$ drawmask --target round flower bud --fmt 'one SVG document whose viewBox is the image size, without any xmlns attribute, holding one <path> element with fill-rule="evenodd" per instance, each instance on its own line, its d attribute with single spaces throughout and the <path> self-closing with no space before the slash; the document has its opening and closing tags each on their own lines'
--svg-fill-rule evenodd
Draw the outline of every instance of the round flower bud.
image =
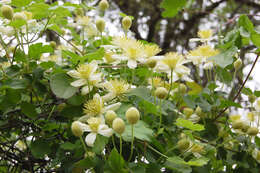
<svg viewBox="0 0 260 173">
<path fill-rule="evenodd" d="M 26 20 L 27 18 L 25 14 L 21 12 L 18 12 L 13 15 L 13 20 Z"/>
<path fill-rule="evenodd" d="M 195 113 L 199 116 L 201 117 L 202 113 L 202 110 L 198 105 L 195 110 Z"/>
<path fill-rule="evenodd" d="M 112 125 L 113 121 L 117 116 L 117 114 L 112 110 L 108 110 L 110 111 L 107 111 L 105 115 L 105 119 L 107 123 L 107 124 Z"/>
<path fill-rule="evenodd" d="M 242 66 L 242 61 L 239 57 L 234 63 L 234 67 L 236 71 L 237 70 Z"/>
<path fill-rule="evenodd" d="M 104 19 L 100 18 L 96 20 L 96 26 L 99 31 L 99 32 L 103 32 L 105 28 L 105 23 Z"/>
<path fill-rule="evenodd" d="M 179 90 L 181 94 L 185 94 L 187 90 L 187 88 L 185 84 L 180 84 L 179 86 Z"/>
<path fill-rule="evenodd" d="M 251 136 L 256 136 L 258 133 L 259 132 L 258 128 L 254 127 L 250 127 L 247 131 L 247 134 Z"/>
<path fill-rule="evenodd" d="M 1 8 L 1 12 L 3 16 L 7 19 L 11 20 L 13 17 L 13 8 L 11 6 L 7 5 L 3 5 Z"/>
<path fill-rule="evenodd" d="M 125 125 L 124 121 L 120 118 L 115 118 L 113 121 L 112 126 L 113 130 L 119 134 L 122 135 L 120 134 L 124 133 L 125 129 Z"/>
<path fill-rule="evenodd" d="M 138 110 L 134 107 L 132 107 L 127 110 L 125 116 L 126 114 L 126 118 L 130 125 L 131 124 L 136 124 L 140 118 L 140 114 Z"/>
<path fill-rule="evenodd" d="M 247 131 L 250 127 L 248 124 L 243 122 L 243 124 L 242 129 L 241 127 L 242 132 L 246 133 Z"/>
<path fill-rule="evenodd" d="M 192 110 L 194 109 L 188 108 L 184 108 L 183 112 L 186 116 L 188 118 L 192 115 L 194 111 Z"/>
<path fill-rule="evenodd" d="M 50 44 L 50 45 L 54 50 L 56 47 L 56 42 L 55 41 L 51 41 Z"/>
<path fill-rule="evenodd" d="M 178 149 L 183 150 L 185 150 L 189 148 L 190 144 L 189 140 L 186 139 L 182 139 L 178 141 L 177 145 Z"/>
<path fill-rule="evenodd" d="M 155 96 L 160 99 L 165 99 L 167 96 L 168 92 L 166 88 L 162 87 L 158 87 L 155 91 Z"/>
<path fill-rule="evenodd" d="M 232 123 L 232 127 L 235 129 L 242 129 L 243 125 L 243 121 L 239 120 L 236 121 Z"/>
<path fill-rule="evenodd" d="M 250 95 L 249 94 L 248 99 L 250 103 L 254 103 L 256 99 L 256 96 L 252 95 Z"/>
<path fill-rule="evenodd" d="M 83 130 L 82 129 L 79 121 L 74 121 L 71 126 L 71 128 L 72 132 L 75 136 L 80 137 L 83 135 Z"/>
<path fill-rule="evenodd" d="M 66 107 L 66 103 L 62 103 L 57 106 L 57 111 L 60 112 Z"/>
<path fill-rule="evenodd" d="M 191 149 L 192 152 L 195 153 L 202 153 L 204 151 L 204 147 L 200 145 L 196 144 L 194 144 Z"/>
<path fill-rule="evenodd" d="M 128 30 L 130 28 L 132 24 L 132 20 L 129 16 L 125 16 L 122 20 L 122 26 L 124 30 Z"/>
<path fill-rule="evenodd" d="M 152 59 L 148 59 L 148 61 L 146 63 L 148 67 L 153 68 L 156 66 L 157 62 L 156 60 Z"/>
<path fill-rule="evenodd" d="M 107 0 L 101 0 L 98 5 L 100 10 L 103 11 L 105 11 L 108 7 L 109 9 L 109 4 Z"/>
<path fill-rule="evenodd" d="M 84 16 L 84 10 L 82 8 L 78 8 L 75 10 L 75 14 L 79 16 Z"/>
</svg>

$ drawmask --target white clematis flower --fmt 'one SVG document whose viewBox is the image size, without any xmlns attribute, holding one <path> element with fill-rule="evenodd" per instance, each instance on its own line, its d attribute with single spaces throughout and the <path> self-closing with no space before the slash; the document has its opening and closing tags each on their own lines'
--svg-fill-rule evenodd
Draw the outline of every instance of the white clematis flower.
<svg viewBox="0 0 260 173">
<path fill-rule="evenodd" d="M 76 70 L 72 70 L 66 73 L 72 77 L 78 79 L 70 84 L 75 87 L 78 87 L 85 86 L 81 89 L 83 96 L 93 90 L 93 86 L 100 87 L 99 83 L 101 82 L 101 78 L 102 74 L 101 73 L 97 73 L 96 71 L 98 67 L 98 63 L 95 61 L 90 62 L 92 63 L 87 64 L 83 64 L 79 66 Z"/>
<path fill-rule="evenodd" d="M 109 137 L 113 134 L 113 130 L 107 126 L 108 125 L 103 124 L 101 119 L 96 117 L 93 117 L 87 120 L 88 125 L 83 123 L 79 122 L 79 124 L 83 131 L 87 132 L 91 132 L 86 136 L 85 141 L 88 146 L 93 147 L 94 143 L 96 139 L 97 134 L 99 134 L 103 136 Z"/>
</svg>

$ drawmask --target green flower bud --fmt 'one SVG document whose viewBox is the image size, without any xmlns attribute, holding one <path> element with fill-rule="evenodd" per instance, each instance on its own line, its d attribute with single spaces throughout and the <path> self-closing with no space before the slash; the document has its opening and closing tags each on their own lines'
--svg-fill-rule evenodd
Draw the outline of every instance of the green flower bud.
<svg viewBox="0 0 260 173">
<path fill-rule="evenodd" d="M 84 16 L 84 10 L 82 8 L 78 8 L 75 10 L 75 14 L 79 16 Z"/>
<path fill-rule="evenodd" d="M 185 94 L 187 92 L 187 88 L 186 85 L 181 83 L 179 86 L 179 91 L 181 94 Z"/>
<path fill-rule="evenodd" d="M 50 44 L 50 45 L 54 50 L 56 47 L 56 42 L 55 41 L 51 41 Z"/>
<path fill-rule="evenodd" d="M 108 110 L 110 111 L 107 111 L 105 115 L 105 119 L 107 123 L 107 124 L 111 126 L 113 122 L 113 121 L 117 116 L 117 114 L 112 110 Z"/>
<path fill-rule="evenodd" d="M 156 66 L 157 62 L 156 60 L 152 59 L 148 59 L 148 61 L 146 63 L 148 67 L 153 68 Z"/>
<path fill-rule="evenodd" d="M 204 152 L 204 147 L 200 145 L 196 144 L 194 144 L 191 149 L 192 152 L 195 153 L 200 153 Z"/>
<path fill-rule="evenodd" d="M 112 124 L 112 127 L 114 131 L 121 135 L 122 134 L 124 133 L 125 129 L 125 125 L 124 121 L 120 118 L 115 118 Z"/>
<path fill-rule="evenodd" d="M 247 131 L 247 134 L 251 136 L 256 136 L 258 133 L 259 132 L 258 128 L 254 127 L 250 127 Z"/>
<path fill-rule="evenodd" d="M 256 99 L 256 96 L 252 95 L 250 95 L 249 94 L 248 99 L 250 103 L 254 103 Z"/>
<path fill-rule="evenodd" d="M 72 133 L 77 137 L 81 137 L 83 134 L 83 130 L 82 129 L 79 121 L 74 121 L 71 126 Z"/>
<path fill-rule="evenodd" d="M 105 11 L 108 7 L 109 9 L 109 4 L 107 0 L 101 0 L 98 5 L 99 5 L 99 9 L 102 11 Z"/>
<path fill-rule="evenodd" d="M 7 19 L 11 20 L 13 17 L 13 8 L 11 6 L 7 5 L 3 5 L 1 8 L 1 12 L 3 16 Z"/>
<path fill-rule="evenodd" d="M 242 62 L 240 58 L 239 58 L 234 62 L 234 66 L 235 70 L 237 70 L 242 66 Z"/>
<path fill-rule="evenodd" d="M 241 127 L 242 132 L 246 133 L 247 131 L 250 127 L 247 123 L 243 122 L 243 124 L 242 129 Z"/>
<path fill-rule="evenodd" d="M 235 129 L 242 129 L 243 127 L 243 121 L 239 120 L 236 121 L 232 123 L 232 127 Z"/>
<path fill-rule="evenodd" d="M 103 32 L 105 28 L 105 23 L 104 19 L 100 18 L 96 20 L 96 26 L 99 31 L 99 32 Z"/>
<path fill-rule="evenodd" d="M 167 97 L 168 93 L 167 89 L 163 87 L 158 87 L 155 91 L 155 96 L 160 99 L 165 99 Z"/>
<path fill-rule="evenodd" d="M 202 113 L 202 110 L 198 105 L 195 110 L 195 113 L 199 116 L 201 117 Z"/>
<path fill-rule="evenodd" d="M 194 111 L 192 110 L 194 109 L 188 108 L 184 108 L 183 112 L 186 116 L 188 118 L 192 115 Z"/>
<path fill-rule="evenodd" d="M 122 26 L 124 30 L 127 30 L 131 27 L 132 23 L 132 19 L 128 16 L 127 16 L 123 18 L 122 22 Z"/>
<path fill-rule="evenodd" d="M 178 141 L 177 145 L 178 149 L 183 150 L 185 150 L 189 148 L 190 144 L 189 140 L 186 139 L 182 139 Z"/>
<path fill-rule="evenodd" d="M 140 118 L 140 114 L 138 110 L 134 107 L 132 107 L 127 110 L 125 116 L 126 114 L 126 119 L 128 120 L 129 124 L 136 124 Z"/>
</svg>

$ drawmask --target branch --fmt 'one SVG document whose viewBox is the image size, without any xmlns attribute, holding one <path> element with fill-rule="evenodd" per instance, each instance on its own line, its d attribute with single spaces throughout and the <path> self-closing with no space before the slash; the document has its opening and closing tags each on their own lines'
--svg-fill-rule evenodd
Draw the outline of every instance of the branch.
<svg viewBox="0 0 260 173">
<path fill-rule="evenodd" d="M 232 100 L 233 101 L 235 101 L 237 99 L 245 85 L 251 74 L 255 66 L 257 61 L 258 61 L 260 54 L 259 52 L 249 72 L 246 78 L 241 86 L 239 90 L 235 96 Z M 229 108 L 227 107 L 221 111 L 214 120 L 214 121 L 218 119 L 220 117 L 221 117 L 224 112 Z"/>
</svg>

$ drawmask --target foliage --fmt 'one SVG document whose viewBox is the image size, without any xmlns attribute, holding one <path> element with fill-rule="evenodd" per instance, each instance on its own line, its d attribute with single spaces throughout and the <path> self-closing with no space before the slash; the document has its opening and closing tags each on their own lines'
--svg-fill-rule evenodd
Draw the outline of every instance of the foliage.
<svg viewBox="0 0 260 173">
<path fill-rule="evenodd" d="M 111 37 L 107 28 L 100 30 L 100 22 L 103 27 L 107 22 L 99 19 L 99 25 L 94 23 L 98 18 L 87 16 L 88 12 L 103 15 L 98 7 L 84 3 L 79 5 L 68 2 L 61 4 L 56 2 L 48 4 L 40 0 L 12 0 L 10 4 L 14 11 L 12 20 L 5 19 L 1 7 L 0 51 L 0 172 L 95 172 L 99 173 L 128 172 L 178 172 L 182 173 L 199 172 L 257 172 L 260 167 L 260 140 L 258 136 L 260 108 L 259 91 L 252 91 L 244 86 L 249 77 L 250 73 L 236 92 L 235 97 L 231 95 L 229 89 L 233 86 L 236 75 L 242 73 L 239 51 L 248 46 L 254 46 L 258 61 L 260 33 L 246 15 L 240 15 L 236 27 L 223 36 L 216 37 L 212 30 L 202 30 L 198 32 L 198 38 L 191 38 L 191 41 L 199 42 L 197 47 L 185 54 L 179 52 L 159 53 L 163 51 L 156 44 L 134 39 L 130 35 L 130 31 L 118 28 L 123 35 Z M 164 0 L 161 4 L 164 17 L 173 17 L 188 3 L 184 0 L 174 3 L 168 0 Z M 238 108 L 249 110 L 248 116 L 233 115 L 228 112 Z M 57 41 L 45 41 L 45 35 L 48 31 L 54 34 L 61 40 Z M 238 103 L 237 98 L 242 94 L 248 96 L 249 100 L 248 104 Z M 126 117 L 125 113 L 133 107 L 137 108 Z M 206 76 L 206 84 L 201 80 L 202 76 Z"/>
</svg>

